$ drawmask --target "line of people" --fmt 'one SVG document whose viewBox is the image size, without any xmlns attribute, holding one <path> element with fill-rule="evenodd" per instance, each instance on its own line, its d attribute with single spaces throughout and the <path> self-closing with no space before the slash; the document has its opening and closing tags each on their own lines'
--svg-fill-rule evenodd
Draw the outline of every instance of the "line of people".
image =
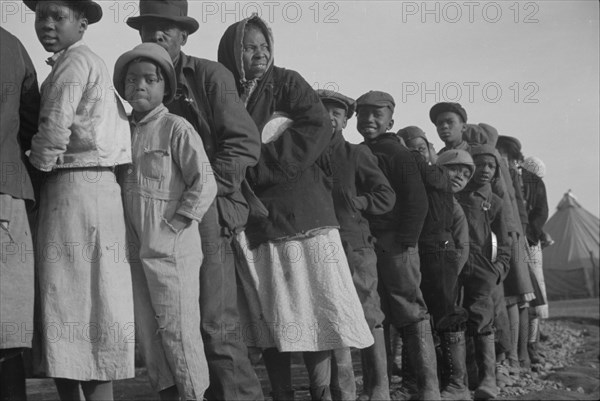
<svg viewBox="0 0 600 401">
<path fill-rule="evenodd" d="M 2 29 L 2 81 L 19 83 L 2 107 L 2 164 L 11 163 L 18 173 L 2 181 L 2 363 L 0 373 L 3 393 L 25 397 L 22 349 L 33 346 L 23 327 L 35 324 L 34 369 L 54 379 L 61 399 L 112 400 L 112 381 L 134 377 L 133 331 L 152 386 L 162 399 L 257 400 L 265 398 L 248 355 L 248 346 L 260 350 L 270 379 L 273 400 L 294 399 L 290 354 L 301 351 L 309 376 L 312 399 L 354 400 L 357 396 L 350 348 L 362 349 L 363 400 L 389 400 L 395 344 L 401 344 L 403 397 L 425 399 L 470 399 L 467 382 L 479 400 L 496 396 L 496 349 L 514 366 L 527 361 L 517 345 L 529 329 L 528 304 L 544 305 L 543 284 L 527 267 L 543 237 L 545 190 L 537 170 L 519 180 L 520 144 L 515 138 L 499 136 L 492 126 L 467 124 L 467 112 L 457 103 L 438 103 L 429 115 L 446 147 L 436 156 L 420 127 L 408 127 L 392 133 L 395 102 L 390 94 L 372 90 L 355 100 L 340 93 L 314 90 L 297 72 L 275 66 L 273 33 L 256 14 L 230 26 L 220 40 L 217 62 L 186 55 L 181 49 L 200 24 L 187 14 L 187 1 L 140 1 L 140 16 L 129 18 L 127 24 L 138 31 L 143 43 L 119 56 L 111 77 L 105 64 L 82 40 L 87 28 L 102 18 L 102 8 L 92 0 L 75 1 L 24 1 L 36 14 L 35 29 L 52 69 L 39 94 L 31 60 L 18 40 Z M 365 144 L 353 145 L 344 140 L 343 130 L 354 113 Z M 12 249 L 35 247 L 36 306 L 33 318 L 33 260 Z M 110 85 L 134 109 L 128 117 Z M 25 207 L 36 199 L 30 233 Z M 19 311 L 5 321 L 5 300 Z M 18 329 L 5 335 L 5 322 L 17 322 Z M 476 362 L 467 381 L 467 359 Z M 51 243 L 58 248 L 58 256 L 45 252 Z M 436 357 L 436 337 L 442 353 Z"/>
</svg>

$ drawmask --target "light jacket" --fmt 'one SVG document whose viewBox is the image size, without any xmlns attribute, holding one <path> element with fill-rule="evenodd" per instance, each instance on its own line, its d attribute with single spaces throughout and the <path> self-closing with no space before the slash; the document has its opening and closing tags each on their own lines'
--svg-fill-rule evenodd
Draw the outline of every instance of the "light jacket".
<svg viewBox="0 0 600 401">
<path fill-rule="evenodd" d="M 81 40 L 66 49 L 53 55 L 47 62 L 52 65 L 52 70 L 41 87 L 42 100 L 37 134 L 32 139 L 30 162 L 40 171 L 50 171 L 57 168 L 110 167 L 131 162 L 131 147 L 129 127 L 124 109 L 114 90 L 111 77 L 103 60 L 97 55 Z"/>
</svg>

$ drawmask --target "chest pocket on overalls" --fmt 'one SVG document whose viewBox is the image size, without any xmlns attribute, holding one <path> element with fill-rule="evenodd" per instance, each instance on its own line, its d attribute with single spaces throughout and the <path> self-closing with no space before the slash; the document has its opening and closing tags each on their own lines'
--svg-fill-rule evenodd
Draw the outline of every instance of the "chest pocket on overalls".
<svg viewBox="0 0 600 401">
<path fill-rule="evenodd" d="M 161 181 L 165 176 L 168 171 L 170 160 L 170 153 L 168 149 L 151 149 L 145 148 L 144 153 L 141 159 L 140 168 L 141 175 L 145 178 L 153 180 Z"/>
</svg>

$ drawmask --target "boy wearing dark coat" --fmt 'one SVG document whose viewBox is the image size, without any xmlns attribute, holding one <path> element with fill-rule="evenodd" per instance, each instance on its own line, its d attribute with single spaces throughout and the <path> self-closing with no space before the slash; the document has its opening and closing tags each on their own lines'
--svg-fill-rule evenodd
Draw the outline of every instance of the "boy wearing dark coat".
<svg viewBox="0 0 600 401">
<path fill-rule="evenodd" d="M 492 192 L 491 183 L 493 179 L 497 179 L 499 174 L 499 161 L 494 148 L 488 145 L 471 146 L 471 152 L 476 168 L 472 179 L 465 189 L 457 194 L 457 198 L 465 213 L 469 225 L 470 247 L 469 257 L 461 274 L 461 280 L 464 292 L 463 307 L 468 310 L 467 335 L 474 337 L 476 360 L 479 372 L 479 383 L 474 395 L 476 399 L 485 399 L 494 398 L 497 394 L 495 371 L 496 364 L 494 344 L 494 332 L 492 326 L 494 315 L 494 304 L 491 296 L 496 286 L 504 280 L 508 271 L 511 252 L 511 242 L 506 225 L 506 219 L 501 198 Z M 492 232 L 497 236 L 497 259 L 492 263 Z"/>
<path fill-rule="evenodd" d="M 339 93 L 325 90 L 317 91 L 330 116 L 334 133 L 327 155 L 333 181 L 332 193 L 336 215 L 340 225 L 340 234 L 352 273 L 354 284 L 357 290 L 366 318 L 375 340 L 374 345 L 362 351 L 363 361 L 363 377 L 369 376 L 362 388 L 364 392 L 371 400 L 381 400 L 390 398 L 386 362 L 386 354 L 383 327 L 384 314 L 381 310 L 379 295 L 377 291 L 377 260 L 374 248 L 374 242 L 366 219 L 363 214 L 378 215 L 388 212 L 394 207 L 396 196 L 387 179 L 378 166 L 377 159 L 367 146 L 351 144 L 344 139 L 342 132 L 348 121 L 354 113 L 355 101 Z M 334 350 L 334 357 L 332 363 L 332 395 L 334 399 L 345 400 L 354 400 L 357 396 L 350 394 L 355 382 L 338 380 L 344 377 L 353 377 L 352 364 L 349 348 Z M 342 367 L 347 367 L 346 372 L 339 372 Z M 338 372 L 335 371 L 337 361 Z"/>
<path fill-rule="evenodd" d="M 394 98 L 386 92 L 370 91 L 357 99 L 357 129 L 364 138 L 366 144 L 378 159 L 379 166 L 387 177 L 397 196 L 396 203 L 392 211 L 378 216 L 368 216 L 372 232 L 377 240 L 375 245 L 382 303 L 387 322 L 402 332 L 408 351 L 408 359 L 414 368 L 420 399 L 440 399 L 437 375 L 437 367 L 428 311 L 420 289 L 421 276 L 418 249 L 418 241 L 427 211 L 428 204 L 426 191 L 415 159 L 409 150 L 401 144 L 399 137 L 389 131 L 393 125 Z"/>
</svg>

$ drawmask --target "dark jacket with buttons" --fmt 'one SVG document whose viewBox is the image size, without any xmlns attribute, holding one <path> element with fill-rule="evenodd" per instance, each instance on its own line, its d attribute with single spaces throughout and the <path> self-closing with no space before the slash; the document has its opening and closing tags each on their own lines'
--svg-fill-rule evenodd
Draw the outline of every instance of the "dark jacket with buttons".
<svg viewBox="0 0 600 401">
<path fill-rule="evenodd" d="M 342 241 L 347 243 L 354 249 L 374 247 L 368 222 L 364 215 L 376 216 L 388 212 L 394 207 L 396 196 L 387 179 L 377 164 L 377 159 L 364 144 L 356 145 L 345 141 L 341 133 L 336 133 L 326 155 L 330 166 L 333 185 L 333 198 L 336 215 L 340 225 L 340 234 Z"/>
<path fill-rule="evenodd" d="M 387 178 L 396 194 L 396 202 L 393 209 L 389 212 L 378 216 L 368 216 L 371 229 L 376 237 L 378 232 L 385 231 L 396 231 L 396 239 L 407 246 L 414 247 L 417 243 L 427 214 L 428 206 L 427 195 L 416 160 L 408 149 L 401 144 L 400 140 L 395 134 L 385 133 L 373 140 L 365 143 L 378 159 L 379 166 Z"/>
</svg>

